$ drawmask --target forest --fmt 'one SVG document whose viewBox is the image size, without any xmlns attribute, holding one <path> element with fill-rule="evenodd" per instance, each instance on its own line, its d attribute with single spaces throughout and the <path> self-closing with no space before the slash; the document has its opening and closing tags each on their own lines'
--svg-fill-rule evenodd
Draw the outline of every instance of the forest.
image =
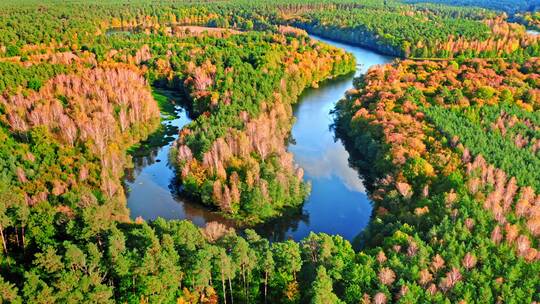
<svg viewBox="0 0 540 304">
<path fill-rule="evenodd" d="M 536 275 L 529 282 L 525 274 L 516 281 L 521 286 L 532 286 L 531 292 L 514 290 L 515 294 L 531 294 L 534 298 L 510 299 L 494 292 L 497 280 L 510 284 L 516 261 L 507 258 L 520 260 L 520 271 L 535 273 L 538 267 L 538 196 L 535 189 L 538 178 L 531 175 L 535 171 L 519 172 L 513 170 L 536 168 L 537 155 L 532 157 L 532 163 L 519 163 L 518 154 L 536 153 L 527 149 L 525 144 L 515 145 L 517 136 L 535 128 L 534 118 L 539 113 L 532 110 L 539 105 L 535 99 L 523 100 L 528 89 L 526 79 L 537 75 L 538 69 L 518 70 L 519 65 L 500 61 L 490 62 L 475 59 L 458 62 L 404 61 L 394 65 L 373 69 L 356 83 L 356 87 L 336 108 L 338 115 L 337 129 L 340 135 L 349 139 L 352 150 L 363 156 L 357 160 L 357 165 L 370 172 L 376 207 L 375 219 L 363 236 L 367 243 L 385 244 L 399 232 L 418 237 L 430 245 L 431 253 L 441 257 L 440 264 L 446 266 L 444 255 L 454 260 L 456 264 L 438 285 L 430 283 L 437 275 L 432 273 L 433 268 L 418 273 L 426 291 L 433 296 L 449 288 L 467 302 L 474 302 L 474 297 L 495 303 L 497 298 L 507 301 L 525 302 L 534 301 L 538 294 L 538 280 Z M 480 249 L 490 259 L 479 263 L 478 252 L 472 252 Z M 467 284 L 474 284 L 477 288 L 467 289 Z M 487 266 L 492 262 L 499 264 L 495 267 Z M 467 83 L 458 79 L 474 80 Z M 493 140 L 486 146 L 484 140 Z M 535 64 L 527 61 L 523 66 Z M 513 166 L 507 167 L 510 158 Z"/>
<path fill-rule="evenodd" d="M 540 29 L 540 14 L 537 12 L 532 13 L 530 12 L 525 12 L 527 13 L 518 14 L 516 15 L 516 19 L 520 22 L 531 28 L 536 30 Z"/>
<path fill-rule="evenodd" d="M 525 26 L 538 27 L 534 4 L 481 1 L 470 7 L 470 1 L 325 0 L 227 1 L 115 1 L 5 0 L 0 7 L 0 303 L 536 303 L 540 301 L 540 39 L 526 32 Z M 300 209 L 312 188 L 288 147 L 295 118 L 293 112 L 304 91 L 355 72 L 358 63 L 351 53 L 311 38 L 313 34 L 397 57 L 392 63 L 375 66 L 354 80 L 354 85 L 333 108 L 335 138 L 346 143 L 350 165 L 362 178 L 374 208 L 369 224 L 353 244 L 339 235 L 313 233 L 301 240 L 270 241 L 249 228 Z M 165 114 L 155 92 L 164 89 L 180 95 L 192 121 L 179 130 L 170 157 L 177 179 L 174 190 L 207 209 L 237 223 L 237 229 L 212 221 L 201 227 L 189 220 L 131 218 L 124 179 L 127 169 L 133 167 L 131 151 L 158 131 Z"/>
<path fill-rule="evenodd" d="M 444 4 L 448 5 L 463 6 L 470 6 L 481 7 L 485 8 L 499 11 L 503 11 L 509 14 L 519 13 L 525 11 L 533 11 L 540 6 L 540 2 L 534 0 L 530 1 L 520 0 L 504 0 L 496 1 L 482 0 L 478 1 L 468 0 L 432 0 L 428 1 L 422 0 L 408 0 L 405 2 L 412 3 L 419 3 L 424 2 Z"/>
</svg>

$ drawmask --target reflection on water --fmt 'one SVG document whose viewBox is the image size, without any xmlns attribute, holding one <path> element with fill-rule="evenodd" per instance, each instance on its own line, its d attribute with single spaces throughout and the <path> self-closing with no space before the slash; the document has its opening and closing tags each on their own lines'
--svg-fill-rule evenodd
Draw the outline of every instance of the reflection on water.
<svg viewBox="0 0 540 304">
<path fill-rule="evenodd" d="M 353 75 L 326 82 L 316 89 L 309 89 L 301 96 L 299 104 L 295 108 L 294 112 L 296 120 L 292 130 L 293 143 L 288 148 L 294 155 L 296 163 L 305 169 L 305 179 L 312 182 L 312 192 L 303 207 L 302 216 L 298 218 L 299 221 L 284 231 L 279 219 L 257 231 L 273 240 L 292 238 L 296 240 L 304 238 L 312 231 L 333 234 L 338 234 L 351 241 L 368 224 L 371 214 L 372 207 L 364 187 L 363 183 L 355 169 L 351 168 L 348 161 L 349 155 L 341 141 L 336 141 L 334 132 L 330 127 L 333 122 L 333 117 L 330 113 L 337 101 L 344 97 L 344 92 L 352 87 Z M 361 48 L 313 37 L 344 49 L 354 54 L 358 63 L 357 75 L 366 72 L 369 67 L 388 62 L 392 59 Z"/>
<path fill-rule="evenodd" d="M 540 35 L 540 32 L 535 30 L 527 30 L 527 33 L 534 36 L 539 35 Z"/>
<path fill-rule="evenodd" d="M 294 110 L 296 121 L 292 130 L 292 137 L 295 143 L 289 145 L 289 149 L 294 155 L 296 163 L 305 169 L 305 179 L 312 183 L 312 191 L 301 211 L 293 211 L 273 221 L 256 227 L 258 233 L 276 241 L 292 238 L 298 241 L 313 231 L 340 235 L 351 241 L 367 224 L 371 215 L 372 206 L 365 192 L 364 186 L 355 169 L 351 168 L 348 162 L 349 155 L 341 141 L 334 140 L 334 132 L 330 128 L 333 118 L 330 112 L 348 89 L 352 87 L 353 74 L 326 82 L 316 89 L 310 89 L 304 92 Z M 129 190 L 128 203 L 132 218 L 139 216 L 149 220 L 161 217 L 168 219 L 189 219 L 201 227 L 208 221 L 218 221 L 231 226 L 231 222 L 197 204 L 188 203 L 175 193 L 175 173 L 168 160 L 171 143 L 178 135 L 170 136 L 164 146 L 152 149 L 148 155 L 134 158 L 135 168 L 129 172 L 126 185 Z M 356 75 L 363 73 L 371 66 L 388 62 L 392 59 L 362 48 L 334 42 L 314 37 L 355 54 L 358 64 Z M 185 112 L 181 108 L 177 108 L 177 117 L 164 123 L 180 129 L 190 121 Z"/>
<path fill-rule="evenodd" d="M 348 159 L 349 155 L 342 145 L 338 144 L 325 150 L 320 156 L 313 156 L 297 153 L 296 162 L 303 164 L 302 166 L 312 179 L 329 179 L 333 176 L 336 175 L 349 191 L 365 192 L 364 184 L 362 182 L 358 177 L 358 173 L 356 171 L 349 167 Z M 302 149 L 300 146 L 298 149 Z"/>
<path fill-rule="evenodd" d="M 161 124 L 170 127 L 172 136 L 166 136 L 165 145 L 160 147 L 152 147 L 147 155 L 133 157 L 134 168 L 127 171 L 125 184 L 128 190 L 127 199 L 132 219 L 140 216 L 147 220 L 153 220 L 159 217 L 167 219 L 189 219 L 199 226 L 204 226 L 206 222 L 213 221 L 228 222 L 222 216 L 203 207 L 197 204 L 187 202 L 186 198 L 181 198 L 175 190 L 177 184 L 175 178 L 175 172 L 169 159 L 170 149 L 173 142 L 178 136 L 178 130 L 190 122 L 188 115 L 181 107 L 176 106 L 174 119 L 170 120 L 164 120 Z"/>
</svg>

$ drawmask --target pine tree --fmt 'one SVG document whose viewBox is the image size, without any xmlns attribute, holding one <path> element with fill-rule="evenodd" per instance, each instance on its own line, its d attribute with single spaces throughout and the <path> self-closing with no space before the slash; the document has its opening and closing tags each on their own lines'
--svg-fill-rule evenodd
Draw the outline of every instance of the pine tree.
<svg viewBox="0 0 540 304">
<path fill-rule="evenodd" d="M 322 266 L 317 267 L 317 274 L 315 280 L 312 285 L 311 290 L 311 299 L 310 303 L 315 304 L 333 304 L 342 303 L 339 299 L 333 292 L 333 284 L 331 278 L 327 274 L 326 269 Z"/>
</svg>

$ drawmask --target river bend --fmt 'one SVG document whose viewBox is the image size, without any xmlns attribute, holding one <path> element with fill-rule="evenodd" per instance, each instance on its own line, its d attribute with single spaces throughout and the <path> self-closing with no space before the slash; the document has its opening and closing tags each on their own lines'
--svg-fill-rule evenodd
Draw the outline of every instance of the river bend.
<svg viewBox="0 0 540 304">
<path fill-rule="evenodd" d="M 293 153 L 296 163 L 305 169 L 305 179 L 312 183 L 312 191 L 299 213 L 287 215 L 263 225 L 256 227 L 257 232 L 274 241 L 289 239 L 300 240 L 312 231 L 340 235 L 351 241 L 368 223 L 371 215 L 372 205 L 366 193 L 363 183 L 355 169 L 350 167 L 348 160 L 349 155 L 341 141 L 336 141 L 334 132 L 330 127 L 334 119 L 330 112 L 348 89 L 352 88 L 353 77 L 364 73 L 372 66 L 390 62 L 393 58 L 378 54 L 370 50 L 313 36 L 313 38 L 346 50 L 354 55 L 358 64 L 356 74 L 327 81 L 321 84 L 319 88 L 308 89 L 300 97 L 299 101 L 294 107 L 295 123 L 292 129 L 292 139 L 288 149 Z M 210 221 L 219 221 L 230 225 L 229 221 L 199 205 L 188 202 L 177 195 L 174 190 L 176 182 L 174 170 L 168 159 L 171 145 L 176 136 L 169 136 L 162 147 L 154 147 L 146 155 L 134 157 L 134 168 L 128 172 L 125 184 L 128 191 L 128 207 L 131 211 L 132 219 L 140 216 L 148 221 L 161 217 L 168 219 L 188 219 L 201 226 Z M 161 122 L 171 127 L 180 129 L 190 121 L 185 111 L 181 107 L 176 107 L 176 117 Z"/>
</svg>

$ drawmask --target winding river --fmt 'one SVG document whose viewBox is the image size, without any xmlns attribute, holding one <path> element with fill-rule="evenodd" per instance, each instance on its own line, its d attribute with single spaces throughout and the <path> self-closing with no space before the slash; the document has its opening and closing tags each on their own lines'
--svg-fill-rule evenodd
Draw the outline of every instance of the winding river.
<svg viewBox="0 0 540 304">
<path fill-rule="evenodd" d="M 312 183 L 312 192 L 304 204 L 301 212 L 290 214 L 255 228 L 258 233 L 274 241 L 289 239 L 299 240 L 308 235 L 311 231 L 338 234 L 349 240 L 353 239 L 367 224 L 371 215 L 372 206 L 356 170 L 350 167 L 348 161 L 349 155 L 341 141 L 334 139 L 334 133 L 330 126 L 334 121 L 330 112 L 336 103 L 352 85 L 353 75 L 323 82 L 319 88 L 305 90 L 294 110 L 296 121 L 292 129 L 292 141 L 288 148 L 294 154 L 295 162 L 305 169 L 305 179 Z M 168 161 L 168 156 L 172 142 L 177 136 L 169 136 L 163 146 L 153 148 L 146 155 L 134 157 L 134 168 L 128 172 L 125 183 L 128 190 L 128 205 L 133 219 L 139 216 L 147 220 L 152 220 L 158 217 L 169 219 L 188 219 L 201 226 L 210 221 L 218 221 L 230 225 L 229 221 L 199 205 L 188 202 L 178 196 L 174 191 L 175 177 L 174 171 Z M 312 36 L 313 38 L 346 50 L 355 56 L 358 64 L 356 76 L 366 72 L 369 67 L 390 62 L 393 58 L 377 54 L 370 50 Z M 185 111 L 177 106 L 175 118 L 171 119 L 162 122 L 172 128 L 180 128 L 190 121 Z"/>
</svg>

